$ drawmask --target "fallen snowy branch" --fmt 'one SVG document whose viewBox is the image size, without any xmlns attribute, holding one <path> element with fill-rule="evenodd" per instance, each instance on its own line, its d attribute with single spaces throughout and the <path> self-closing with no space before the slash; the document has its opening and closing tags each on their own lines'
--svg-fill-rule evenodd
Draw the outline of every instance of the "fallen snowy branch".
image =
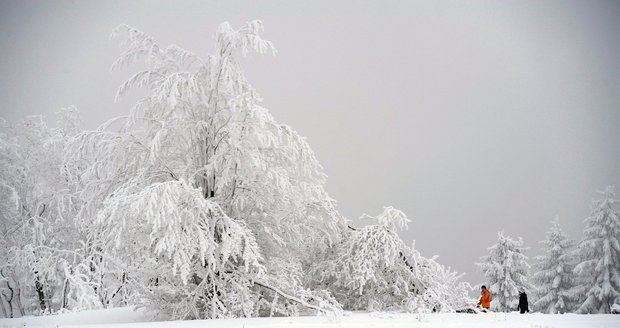
<svg viewBox="0 0 620 328">
<path fill-rule="evenodd" d="M 304 306 L 321 312 L 327 314 L 328 310 L 308 303 L 299 298 L 295 297 L 296 296 L 289 295 L 283 292 L 277 288 L 269 285 L 263 282 L 254 281 L 255 284 L 271 290 L 284 297 L 288 299 L 296 302 Z"/>
</svg>

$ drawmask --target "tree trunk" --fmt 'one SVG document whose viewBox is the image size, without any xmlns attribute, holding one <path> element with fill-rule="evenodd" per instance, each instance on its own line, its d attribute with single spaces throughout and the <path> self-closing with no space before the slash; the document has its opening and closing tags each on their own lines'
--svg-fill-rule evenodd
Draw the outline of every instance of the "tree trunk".
<svg viewBox="0 0 620 328">
<path fill-rule="evenodd" d="M 40 281 L 40 276 L 39 278 L 38 272 L 35 272 L 35 289 L 37 293 L 40 306 L 42 312 L 45 312 L 46 307 L 45 298 L 45 294 L 43 290 L 43 286 Z"/>
<path fill-rule="evenodd" d="M 3 318 L 9 318 L 9 314 L 7 305 L 10 306 L 5 297 L 4 293 L 2 292 L 0 292 L 0 307 L 2 310 Z"/>
<path fill-rule="evenodd" d="M 21 291 L 19 287 L 20 286 L 15 286 L 15 293 L 13 297 L 13 301 L 12 303 L 16 306 L 18 311 L 19 311 L 21 317 L 25 316 L 25 311 L 21 302 Z M 14 316 L 14 312 L 12 309 L 13 314 Z"/>
<path fill-rule="evenodd" d="M 65 279 L 63 286 L 62 293 L 61 309 L 66 309 L 68 304 L 68 300 L 69 288 L 70 288 L 68 279 Z"/>
<path fill-rule="evenodd" d="M 10 314 L 9 316 L 10 318 L 14 318 L 13 302 L 13 299 L 15 295 L 14 289 L 12 288 L 9 280 L 7 280 L 7 288 L 9 291 L 9 295 L 7 298 L 8 307 Z"/>
<path fill-rule="evenodd" d="M 111 301 L 115 298 L 118 293 L 122 291 L 123 287 L 125 286 L 126 280 L 126 272 L 123 272 L 121 280 L 121 283 L 117 289 L 111 296 L 109 301 Z M 121 298 L 121 304 L 123 300 Z"/>
</svg>

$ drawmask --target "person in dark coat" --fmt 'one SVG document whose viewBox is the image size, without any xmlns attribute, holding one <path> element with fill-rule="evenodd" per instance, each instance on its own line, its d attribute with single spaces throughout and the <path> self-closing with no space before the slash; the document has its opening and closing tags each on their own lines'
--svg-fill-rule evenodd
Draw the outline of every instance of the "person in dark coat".
<svg viewBox="0 0 620 328">
<path fill-rule="evenodd" d="M 518 308 L 521 314 L 524 314 L 525 312 L 529 312 L 529 307 L 528 303 L 527 296 L 524 290 L 520 290 Z"/>
</svg>

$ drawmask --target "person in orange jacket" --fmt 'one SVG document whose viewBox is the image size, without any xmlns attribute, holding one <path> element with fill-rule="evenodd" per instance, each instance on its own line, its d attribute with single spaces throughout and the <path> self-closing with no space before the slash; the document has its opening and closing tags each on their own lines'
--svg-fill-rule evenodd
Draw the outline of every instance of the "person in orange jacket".
<svg viewBox="0 0 620 328">
<path fill-rule="evenodd" d="M 483 307 L 483 311 L 485 311 L 489 310 L 490 306 L 490 301 L 491 295 L 489 290 L 483 285 L 481 288 L 481 296 L 478 305 Z"/>
</svg>

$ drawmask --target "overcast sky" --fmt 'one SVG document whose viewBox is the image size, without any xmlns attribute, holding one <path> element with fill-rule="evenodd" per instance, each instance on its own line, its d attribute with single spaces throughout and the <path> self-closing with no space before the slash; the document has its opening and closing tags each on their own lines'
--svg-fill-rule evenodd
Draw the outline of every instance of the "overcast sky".
<svg viewBox="0 0 620 328">
<path fill-rule="evenodd" d="M 213 49 L 213 34 L 218 24 L 227 20 L 237 27 L 248 20 L 261 19 L 265 26 L 264 37 L 272 41 L 279 50 L 278 56 L 253 56 L 243 61 L 249 80 L 264 97 L 264 104 L 279 122 L 289 124 L 307 138 L 329 176 L 327 190 L 338 201 L 340 211 L 358 226 L 365 224 L 357 219 L 362 213 L 378 214 L 386 204 L 402 209 L 413 222 L 402 236 L 408 243 L 415 239 L 417 248 L 426 256 L 439 255 L 439 261 L 466 275 L 465 279 L 475 284 L 484 281 L 474 264 L 496 240 L 500 230 L 513 237 L 522 236 L 533 257 L 556 214 L 571 237 L 580 238 L 591 200 L 607 185 L 620 185 L 620 1 L 305 1 L 0 1 L 0 116 L 15 122 L 32 113 L 49 116 L 62 107 L 76 105 L 89 129 L 112 117 L 126 113 L 132 104 L 132 97 L 113 104 L 115 90 L 134 70 L 109 72 L 110 64 L 120 52 L 117 40 L 107 39 L 113 27 L 125 22 L 153 35 L 162 45 L 173 43 L 203 55 Z"/>
</svg>

